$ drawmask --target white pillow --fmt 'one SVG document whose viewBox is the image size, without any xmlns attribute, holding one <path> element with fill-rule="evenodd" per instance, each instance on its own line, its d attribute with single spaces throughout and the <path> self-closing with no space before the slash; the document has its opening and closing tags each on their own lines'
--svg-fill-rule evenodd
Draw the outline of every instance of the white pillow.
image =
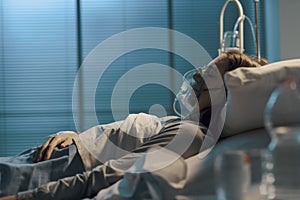
<svg viewBox="0 0 300 200">
<path fill-rule="evenodd" d="M 226 73 L 225 78 L 225 83 L 228 90 L 227 103 L 227 109 L 225 122 L 222 134 L 223 137 L 229 136 L 249 130 L 259 128 L 264 126 L 263 116 L 266 103 L 269 98 L 271 93 L 281 79 L 288 77 L 296 77 L 300 78 L 300 59 L 292 59 L 294 60 L 289 60 L 272 63 L 258 68 L 247 68 L 243 67 Z"/>
</svg>

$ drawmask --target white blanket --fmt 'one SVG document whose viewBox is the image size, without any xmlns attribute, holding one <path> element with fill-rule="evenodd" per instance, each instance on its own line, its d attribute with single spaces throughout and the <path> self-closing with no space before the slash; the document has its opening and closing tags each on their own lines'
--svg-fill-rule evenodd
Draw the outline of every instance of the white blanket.
<svg viewBox="0 0 300 200">
<path fill-rule="evenodd" d="M 125 120 L 116 122 L 109 124 L 96 126 L 80 134 L 74 141 L 75 144 L 63 149 L 56 149 L 50 160 L 37 163 L 33 163 L 33 156 L 34 148 L 28 150 L 14 157 L 0 158 L 0 169 L 1 175 L 0 196 L 4 196 L 19 193 L 19 199 L 26 199 L 31 191 L 27 192 L 26 190 L 33 189 L 42 185 L 50 186 L 49 182 L 80 173 L 87 172 L 87 175 L 95 167 L 101 168 L 103 163 L 107 162 L 106 165 L 115 168 L 119 167 L 114 165 L 119 162 L 111 162 L 107 160 L 119 158 L 127 154 L 132 150 L 139 146 L 144 142 L 148 140 L 150 136 L 156 135 L 164 125 L 164 121 L 171 118 L 158 118 L 154 116 L 141 113 L 129 115 Z M 159 172 L 153 174 L 147 173 L 138 176 L 138 180 L 147 183 L 147 188 L 151 188 L 152 195 L 154 195 L 152 186 L 150 187 L 152 181 L 145 180 L 162 180 L 168 177 L 172 179 L 174 183 L 177 181 L 181 183 L 185 176 L 186 170 L 180 170 L 183 172 L 176 175 L 179 176 L 166 176 Z M 132 165 L 125 177 L 136 177 L 133 169 L 137 169 L 137 165 Z M 55 191 L 62 196 L 65 191 Z M 104 180 L 102 186 L 108 186 Z M 131 191 L 132 195 L 137 193 Z M 173 177 L 181 177 L 176 179 Z M 177 167 L 183 166 L 182 164 Z M 148 164 L 144 166 L 150 166 Z"/>
</svg>

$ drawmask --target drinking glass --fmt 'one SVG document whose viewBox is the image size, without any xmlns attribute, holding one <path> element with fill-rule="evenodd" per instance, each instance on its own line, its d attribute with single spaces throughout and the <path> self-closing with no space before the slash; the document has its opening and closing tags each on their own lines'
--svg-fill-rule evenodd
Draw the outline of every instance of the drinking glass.
<svg viewBox="0 0 300 200">
<path fill-rule="evenodd" d="M 215 177 L 217 200 L 245 200 L 245 195 L 248 189 L 250 182 L 250 171 L 249 158 L 245 152 L 237 150 L 233 151 L 226 151 L 217 157 L 215 161 Z"/>
<path fill-rule="evenodd" d="M 291 200 L 300 199 L 300 102 L 299 81 L 294 78 L 286 78 L 280 82 L 271 95 L 267 103 L 265 111 L 265 126 L 270 135 L 271 139 L 268 149 L 264 157 L 263 165 L 262 194 L 266 196 L 266 199 L 287 200 Z"/>
</svg>

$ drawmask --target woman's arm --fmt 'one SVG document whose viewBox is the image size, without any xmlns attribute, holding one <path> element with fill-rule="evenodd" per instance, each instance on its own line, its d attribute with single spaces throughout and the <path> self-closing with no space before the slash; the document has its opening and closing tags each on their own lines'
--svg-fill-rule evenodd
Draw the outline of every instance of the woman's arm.
<svg viewBox="0 0 300 200">
<path fill-rule="evenodd" d="M 13 196 L 0 197 L 0 200 L 17 200 L 17 195 L 11 195 Z"/>
</svg>

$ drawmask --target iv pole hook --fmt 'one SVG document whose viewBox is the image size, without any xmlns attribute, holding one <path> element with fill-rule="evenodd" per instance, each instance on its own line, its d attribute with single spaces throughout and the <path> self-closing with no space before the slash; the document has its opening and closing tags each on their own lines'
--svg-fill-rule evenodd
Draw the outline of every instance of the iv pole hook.
<svg viewBox="0 0 300 200">
<path fill-rule="evenodd" d="M 239 17 L 241 18 L 245 17 L 244 16 L 243 8 L 239 0 L 227 0 L 223 6 L 220 15 L 220 44 L 219 55 L 223 53 L 224 53 L 222 47 L 223 41 L 224 21 L 224 16 L 225 10 L 227 6 L 230 2 L 235 2 L 238 7 L 239 13 Z M 239 52 L 242 53 L 243 53 L 244 49 L 244 23 L 243 25 L 244 20 L 240 20 L 239 25 L 239 32 L 240 36 L 239 45 Z"/>
</svg>

